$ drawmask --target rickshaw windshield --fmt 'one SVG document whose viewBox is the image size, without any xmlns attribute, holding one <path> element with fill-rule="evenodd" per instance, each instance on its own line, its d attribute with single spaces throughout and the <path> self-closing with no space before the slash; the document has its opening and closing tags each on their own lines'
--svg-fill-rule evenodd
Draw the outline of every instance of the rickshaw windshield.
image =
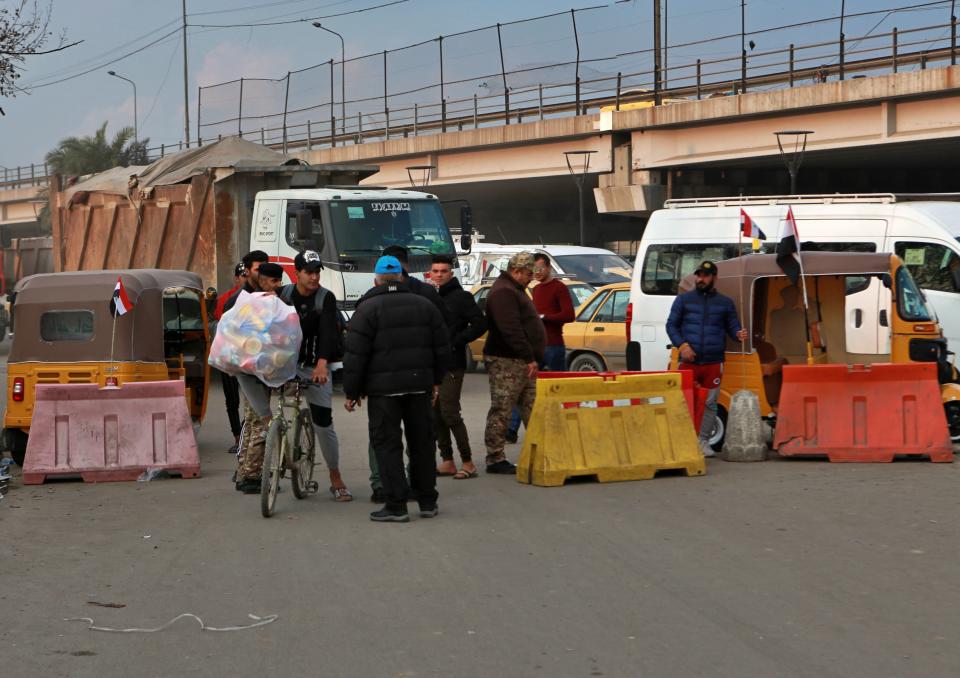
<svg viewBox="0 0 960 678">
<path fill-rule="evenodd" d="M 912 322 L 931 322 L 933 318 L 927 306 L 923 296 L 906 266 L 901 266 L 896 272 L 897 302 L 899 314 L 904 320 Z"/>
</svg>

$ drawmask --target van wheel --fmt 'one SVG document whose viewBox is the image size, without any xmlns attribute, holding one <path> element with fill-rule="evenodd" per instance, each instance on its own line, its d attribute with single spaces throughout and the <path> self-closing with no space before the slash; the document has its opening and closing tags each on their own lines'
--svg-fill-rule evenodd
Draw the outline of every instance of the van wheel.
<svg viewBox="0 0 960 678">
<path fill-rule="evenodd" d="M 728 413 L 724 407 L 718 405 L 714 429 L 708 439 L 708 443 L 715 452 L 721 452 L 725 438 Z"/>
<path fill-rule="evenodd" d="M 5 446 L 18 466 L 22 467 L 24 462 L 28 438 L 28 435 L 19 429 L 3 429 Z"/>
<path fill-rule="evenodd" d="M 944 409 L 946 416 L 951 442 L 956 443 L 960 442 L 960 401 L 951 401 L 944 404 Z"/>
<path fill-rule="evenodd" d="M 606 370 L 603 360 L 597 355 L 590 353 L 582 353 L 573 358 L 569 365 L 569 371 L 574 372 L 605 372 Z"/>
</svg>

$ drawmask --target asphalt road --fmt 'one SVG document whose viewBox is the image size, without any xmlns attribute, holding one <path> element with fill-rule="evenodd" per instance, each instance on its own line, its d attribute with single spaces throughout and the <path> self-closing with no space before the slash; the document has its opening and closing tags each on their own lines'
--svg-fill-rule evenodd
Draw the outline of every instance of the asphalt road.
<svg viewBox="0 0 960 678">
<path fill-rule="evenodd" d="M 543 488 L 524 486 L 507 476 L 440 482 L 440 516 L 407 524 L 375 524 L 368 521 L 365 412 L 349 415 L 337 404 L 335 420 L 342 441 L 345 477 L 358 501 L 338 505 L 323 494 L 298 503 L 288 489 L 279 497 L 276 517 L 261 519 L 257 497 L 235 493 L 220 393 L 215 391 L 201 436 L 202 479 L 92 485 L 65 481 L 32 488 L 16 484 L 0 508 L 0 662 L 1 676 L 389 676 L 763 676 L 855 677 L 960 675 L 960 589 L 955 571 L 960 557 L 960 466 L 914 462 L 868 465 L 783 460 L 743 466 L 710 459 L 706 478 L 664 477 L 650 481 Z M 215 627 L 250 624 L 249 615 L 280 615 L 274 623 L 254 630 L 211 634 L 189 619 L 156 634 L 98 633 L 63 618 L 88 617 L 108 627 L 156 627 L 187 611 Z M 487 398 L 484 374 L 467 379 L 466 407 L 472 440 L 479 450 Z"/>
</svg>

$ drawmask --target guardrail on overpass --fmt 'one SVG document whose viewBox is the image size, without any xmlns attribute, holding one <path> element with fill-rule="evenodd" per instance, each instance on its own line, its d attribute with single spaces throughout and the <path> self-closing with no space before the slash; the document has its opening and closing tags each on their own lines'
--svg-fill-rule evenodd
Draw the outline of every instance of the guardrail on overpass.
<svg viewBox="0 0 960 678">
<path fill-rule="evenodd" d="M 860 36 L 766 50 L 678 64 L 652 72 L 622 72 L 610 77 L 587 79 L 576 76 L 572 82 L 506 89 L 500 94 L 451 99 L 392 109 L 388 106 L 390 94 L 384 86 L 383 110 L 372 113 L 358 113 L 344 121 L 332 115 L 327 119 L 286 125 L 289 112 L 285 102 L 284 111 L 258 116 L 244 116 L 241 95 L 237 116 L 212 122 L 197 121 L 199 133 L 206 127 L 236 124 L 238 136 L 284 151 L 306 150 L 450 131 L 504 125 L 539 119 L 588 114 L 602 108 L 667 104 L 672 100 L 734 95 L 752 90 L 794 87 L 800 83 L 862 77 L 958 63 L 957 18 L 952 16 L 950 22 Z M 4 169 L 0 189 L 43 184 L 49 178 L 46 163 Z M 185 147 L 183 142 L 147 149 L 151 161 Z M 510 73 L 529 72 L 562 66 L 574 66 L 578 74 L 582 66 L 602 58 L 535 67 Z M 245 121 L 282 118 L 284 124 L 243 129 Z M 336 111 L 341 104 L 332 94 L 329 101 L 312 108 Z M 628 54 L 651 54 L 649 49 Z M 329 61 L 331 71 L 337 62 Z M 198 133 L 198 144 L 205 141 Z"/>
</svg>

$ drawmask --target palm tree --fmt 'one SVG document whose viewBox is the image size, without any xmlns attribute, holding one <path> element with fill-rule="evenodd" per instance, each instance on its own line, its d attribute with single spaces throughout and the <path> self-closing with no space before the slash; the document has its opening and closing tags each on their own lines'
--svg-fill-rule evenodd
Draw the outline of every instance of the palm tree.
<svg viewBox="0 0 960 678">
<path fill-rule="evenodd" d="M 56 148 L 47 154 L 46 161 L 53 172 L 65 175 L 84 175 L 102 171 L 117 166 L 142 165 L 147 163 L 147 145 L 150 139 L 144 139 L 138 142 L 133 140 L 134 130 L 130 127 L 124 127 L 117 132 L 111 141 L 108 141 L 106 132 L 107 122 L 104 122 L 93 136 L 69 137 L 60 141 Z"/>
</svg>

